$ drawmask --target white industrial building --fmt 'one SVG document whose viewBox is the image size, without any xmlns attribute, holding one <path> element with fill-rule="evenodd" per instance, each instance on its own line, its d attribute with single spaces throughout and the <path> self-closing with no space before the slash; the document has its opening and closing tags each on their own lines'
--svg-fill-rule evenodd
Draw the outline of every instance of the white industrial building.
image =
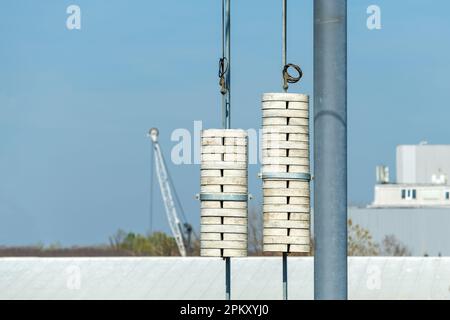
<svg viewBox="0 0 450 320">
<path fill-rule="evenodd" d="M 430 145 L 426 143 L 422 143 L 418 145 L 401 145 L 397 147 L 396 162 L 396 183 L 391 183 L 389 177 L 389 169 L 383 166 L 377 167 L 377 182 L 374 192 L 374 200 L 370 207 L 381 208 L 403 208 L 426 207 L 450 207 L 450 185 L 448 179 L 450 172 L 450 145 Z"/>
<path fill-rule="evenodd" d="M 450 225 L 450 208 L 366 208 L 350 207 L 348 210 L 348 217 L 354 223 L 368 230 L 374 242 L 381 244 L 385 237 L 392 235 L 404 245 L 405 245 L 410 252 L 412 256 L 450 256 L 450 239 L 449 235 Z"/>
<path fill-rule="evenodd" d="M 353 222 L 368 230 L 376 243 L 380 244 L 386 236 L 392 235 L 409 249 L 412 256 L 450 256 L 450 238 L 447 233 L 450 228 L 450 185 L 448 179 L 450 172 L 450 145 L 433 145 L 425 143 L 417 145 L 398 145 L 396 152 L 396 182 L 391 182 L 389 175 L 389 168 L 382 166 L 377 167 L 377 183 L 374 189 L 374 202 L 366 207 L 349 207 L 348 216 Z"/>
</svg>

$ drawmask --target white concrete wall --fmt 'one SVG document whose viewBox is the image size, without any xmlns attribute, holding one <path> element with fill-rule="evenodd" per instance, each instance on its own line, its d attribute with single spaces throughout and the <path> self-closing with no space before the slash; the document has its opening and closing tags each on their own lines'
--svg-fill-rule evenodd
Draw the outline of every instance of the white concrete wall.
<svg viewBox="0 0 450 320">
<path fill-rule="evenodd" d="M 397 148 L 396 161 L 397 183 L 404 184 L 427 184 L 434 183 L 433 179 L 433 175 L 436 177 L 443 175 L 447 177 L 447 184 L 450 176 L 450 145 L 428 145 L 399 145 Z"/>
<path fill-rule="evenodd" d="M 220 258 L 181 258 L 159 257 L 157 258 L 0 258 L 0 299 L 173 299 L 177 300 L 192 299 L 224 299 L 224 261 Z M 349 299 L 450 299 L 450 258 L 368 258 L 349 258 Z M 257 300 L 282 298 L 281 269 L 281 257 L 276 257 L 232 258 L 232 299 L 242 299 Z M 288 261 L 289 283 L 289 298 L 295 300 L 306 300 L 313 299 L 313 257 L 290 257 Z"/>
<path fill-rule="evenodd" d="M 397 179 L 396 183 L 416 183 L 416 147 L 418 146 L 412 145 L 398 145 L 396 152 L 396 169 Z"/>
<path fill-rule="evenodd" d="M 434 185 L 412 185 L 390 184 L 384 184 L 380 185 L 376 185 L 374 191 L 374 201 L 371 206 L 374 207 L 403 207 L 407 208 L 416 207 L 450 207 L 450 199 L 446 199 L 446 192 L 450 192 L 450 186 Z M 416 193 L 416 199 L 407 196 L 408 189 L 411 193 L 414 189 Z M 405 199 L 402 198 L 402 190 L 405 190 L 406 195 Z"/>
<path fill-rule="evenodd" d="M 417 146 L 416 155 L 417 159 L 416 166 L 417 164 L 416 175 L 416 179 L 417 183 L 434 183 L 432 176 L 438 177 L 443 175 L 447 180 L 446 184 L 448 184 L 448 177 L 450 176 L 450 145 L 421 145 Z"/>
<path fill-rule="evenodd" d="M 449 235 L 450 217 L 450 208 L 388 208 L 379 209 L 359 208 L 353 207 L 348 209 L 348 217 L 351 218 L 354 224 L 358 224 L 364 228 L 369 230 L 375 242 L 380 243 L 388 235 L 393 235 L 404 244 L 405 244 L 414 256 L 424 256 L 425 253 L 431 256 L 450 256 L 450 239 Z"/>
</svg>

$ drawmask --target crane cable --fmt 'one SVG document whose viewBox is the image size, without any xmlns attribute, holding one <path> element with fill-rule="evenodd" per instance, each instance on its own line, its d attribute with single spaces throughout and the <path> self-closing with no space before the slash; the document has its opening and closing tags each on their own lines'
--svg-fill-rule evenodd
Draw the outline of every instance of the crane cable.
<svg viewBox="0 0 450 320">
<path fill-rule="evenodd" d="M 155 182 L 154 175 L 154 167 L 156 166 L 155 151 L 155 147 L 152 143 L 151 148 L 151 157 L 152 161 L 150 171 L 150 194 L 149 223 L 150 235 L 153 231 L 153 224 L 154 208 L 153 204 L 154 200 L 154 186 Z M 179 208 L 181 213 L 182 219 L 183 224 L 186 224 L 188 220 L 187 219 L 182 205 L 171 176 L 169 170 L 166 170 L 168 177 L 169 182 L 172 188 L 171 189 L 174 195 L 175 201 Z M 198 236 L 193 228 L 192 233 L 197 241 L 198 240 Z M 167 169 L 167 164 L 163 156 L 162 158 L 163 164 Z"/>
<path fill-rule="evenodd" d="M 154 190 L 154 165 L 156 165 L 155 160 L 154 146 L 151 143 L 151 155 L 150 182 L 150 198 L 149 219 L 149 233 L 152 234 L 153 230 L 153 210 Z"/>
<path fill-rule="evenodd" d="M 186 217 L 184 209 L 182 205 L 179 197 L 174 184 L 169 170 L 166 170 L 169 182 L 172 187 L 171 189 L 172 189 L 174 195 L 175 201 L 179 208 L 181 213 L 183 225 L 189 224 L 188 223 L 188 221 Z M 194 229 L 192 227 L 192 233 L 194 236 L 197 241 L 198 239 L 198 237 Z M 167 168 L 167 164 L 163 156 L 162 160 L 165 167 Z"/>
<path fill-rule="evenodd" d="M 300 66 L 291 63 L 287 63 L 287 0 L 282 0 L 283 4 L 282 17 L 282 25 L 283 23 L 282 32 L 282 63 L 283 67 L 282 71 L 283 87 L 283 91 L 287 92 L 290 83 L 297 83 L 303 77 L 303 73 Z M 289 72 L 290 67 L 291 68 L 295 69 L 298 75 L 293 77 Z"/>
</svg>

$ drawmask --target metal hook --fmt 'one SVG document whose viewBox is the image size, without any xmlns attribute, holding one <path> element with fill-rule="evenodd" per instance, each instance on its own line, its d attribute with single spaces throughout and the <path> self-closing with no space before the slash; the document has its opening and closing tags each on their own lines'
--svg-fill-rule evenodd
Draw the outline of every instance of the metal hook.
<svg viewBox="0 0 450 320">
<path fill-rule="evenodd" d="M 283 89 L 286 90 L 289 88 L 289 83 L 297 83 L 303 76 L 303 72 L 301 68 L 297 65 L 293 64 L 286 64 L 283 69 L 282 73 L 284 82 Z M 290 74 L 289 73 L 289 68 L 291 68 L 295 69 L 298 74 L 299 75 L 295 77 Z"/>
<path fill-rule="evenodd" d="M 225 76 L 228 70 L 228 62 L 226 58 L 224 57 L 222 57 L 219 61 L 219 71 L 218 75 L 220 79 L 219 82 L 221 89 L 220 91 L 222 95 L 225 95 L 226 94 L 228 89 L 226 84 L 226 80 Z"/>
</svg>

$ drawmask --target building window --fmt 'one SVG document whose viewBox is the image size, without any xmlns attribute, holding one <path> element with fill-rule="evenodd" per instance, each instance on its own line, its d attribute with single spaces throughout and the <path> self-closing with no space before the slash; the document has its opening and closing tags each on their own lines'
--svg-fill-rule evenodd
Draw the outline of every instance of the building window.
<svg viewBox="0 0 450 320">
<path fill-rule="evenodd" d="M 448 191 L 446 192 L 445 193 L 445 198 L 446 200 L 450 200 L 450 192 Z"/>
<path fill-rule="evenodd" d="M 402 189 L 401 192 L 401 198 L 404 199 L 408 200 L 412 200 L 417 198 L 417 193 L 416 189 Z"/>
</svg>

